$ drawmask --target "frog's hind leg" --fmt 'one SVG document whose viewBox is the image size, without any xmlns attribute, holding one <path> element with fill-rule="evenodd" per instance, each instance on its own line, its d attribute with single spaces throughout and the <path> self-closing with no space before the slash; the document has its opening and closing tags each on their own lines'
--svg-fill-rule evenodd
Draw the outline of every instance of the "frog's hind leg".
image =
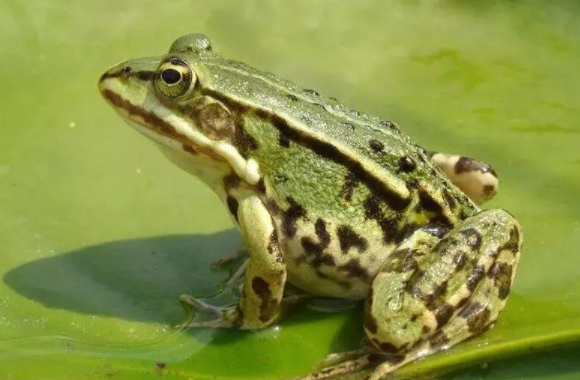
<svg viewBox="0 0 580 380">
<path fill-rule="evenodd" d="M 513 217 L 503 210 L 495 209 L 481 212 L 467 219 L 440 239 L 425 235 L 426 229 L 417 231 L 390 256 L 373 282 L 372 291 L 367 298 L 365 328 L 368 337 L 372 344 L 399 359 L 387 361 L 379 365 L 370 376 L 368 380 L 377 380 L 403 365 L 416 359 L 448 348 L 489 328 L 497 318 L 504 306 L 518 266 L 521 243 L 521 234 L 519 226 Z"/>
<path fill-rule="evenodd" d="M 477 161 L 467 157 L 437 152 L 430 152 L 431 157 L 435 163 L 446 175 L 451 181 L 455 185 L 459 188 L 477 204 L 481 204 L 489 200 L 495 195 L 498 190 L 499 182 L 497 175 L 493 168 L 483 162 Z"/>
</svg>

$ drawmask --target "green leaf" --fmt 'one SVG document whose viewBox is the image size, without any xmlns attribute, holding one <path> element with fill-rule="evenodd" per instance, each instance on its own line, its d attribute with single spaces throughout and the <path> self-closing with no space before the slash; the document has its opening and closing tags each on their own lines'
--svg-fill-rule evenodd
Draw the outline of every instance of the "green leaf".
<svg viewBox="0 0 580 380">
<path fill-rule="evenodd" d="M 234 253 L 242 243 L 225 210 L 209 189 L 165 160 L 151 143 L 126 126 L 100 98 L 95 85 L 100 74 L 114 63 L 131 57 L 163 54 L 177 36 L 193 32 L 207 33 L 225 56 L 238 59 L 337 98 L 358 109 L 398 122 L 416 141 L 430 149 L 465 154 L 489 163 L 500 173 L 501 192 L 487 207 L 504 207 L 519 219 L 526 233 L 521 267 L 506 309 L 493 331 L 402 369 L 399 377 L 438 374 L 448 379 L 577 378 L 580 374 L 577 346 L 545 354 L 546 349 L 576 345 L 580 338 L 580 203 L 578 199 L 580 159 L 580 87 L 577 82 L 580 63 L 580 5 L 571 1 L 411 1 L 273 1 L 126 1 L 6 0 L 0 4 L 0 112 L 3 127 L 0 137 L 0 377 L 4 379 L 264 379 L 283 379 L 308 373 L 327 353 L 357 348 L 363 339 L 361 306 L 330 313 L 299 307 L 276 327 L 256 332 L 185 330 L 174 327 L 187 318 L 177 299 L 182 292 L 211 297 L 229 273 L 210 269 L 210 263 Z M 471 365 L 500 359 L 488 367 L 441 374 Z"/>
</svg>

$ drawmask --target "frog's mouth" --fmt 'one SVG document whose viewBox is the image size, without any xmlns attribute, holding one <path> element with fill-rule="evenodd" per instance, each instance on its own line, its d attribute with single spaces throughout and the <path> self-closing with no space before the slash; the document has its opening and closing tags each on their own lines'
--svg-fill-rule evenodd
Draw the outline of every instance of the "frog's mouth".
<svg viewBox="0 0 580 380">
<path fill-rule="evenodd" d="M 119 94 L 110 89 L 104 88 L 101 92 L 103 96 L 128 123 L 140 132 L 144 134 L 148 137 L 163 144 L 175 149 L 182 150 L 191 154 L 196 155 L 202 152 L 206 155 L 216 158 L 214 152 L 210 149 L 205 149 L 188 138 L 183 134 L 178 132 L 174 126 L 161 118 L 153 112 L 149 111 L 145 108 L 132 104 L 129 100 L 125 99 Z"/>
<path fill-rule="evenodd" d="M 187 120 L 181 117 L 175 112 L 160 102 L 155 93 L 150 79 L 144 81 L 136 71 L 119 75 L 115 74 L 124 70 L 124 63 L 107 71 L 101 78 L 99 82 L 99 89 L 103 97 L 110 103 L 120 116 L 139 132 L 163 146 L 198 157 L 206 157 L 219 162 L 225 162 L 242 178 L 251 184 L 257 183 L 260 177 L 258 171 L 256 162 L 251 159 L 247 160 L 242 157 L 236 148 L 226 141 L 214 141 L 205 136 Z"/>
</svg>

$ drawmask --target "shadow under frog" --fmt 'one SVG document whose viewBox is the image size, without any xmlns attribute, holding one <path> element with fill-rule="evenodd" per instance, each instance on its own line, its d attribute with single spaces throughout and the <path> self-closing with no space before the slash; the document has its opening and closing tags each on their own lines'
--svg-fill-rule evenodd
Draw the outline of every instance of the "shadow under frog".
<svg viewBox="0 0 580 380">
<path fill-rule="evenodd" d="M 4 282 L 18 293 L 49 308 L 65 309 L 78 313 L 120 318 L 128 320 L 166 324 L 173 326 L 186 322 L 186 314 L 178 301 L 180 294 L 190 294 L 200 297 L 208 297 L 207 302 L 219 306 L 236 302 L 237 292 L 233 290 L 224 295 L 219 293 L 219 288 L 230 276 L 229 268 L 212 269 L 212 264 L 220 259 L 233 256 L 242 246 L 241 238 L 235 229 L 204 235 L 174 235 L 114 241 L 82 248 L 53 257 L 36 260 L 10 270 L 4 277 Z M 284 325 L 295 323 L 304 323 L 312 319 L 324 318 L 328 311 L 341 312 L 356 305 L 334 305 L 320 299 L 312 301 L 309 308 L 298 307 L 280 322 Z M 224 332 L 214 337 L 214 343 L 224 343 L 236 336 L 243 336 L 244 334 Z"/>
<path fill-rule="evenodd" d="M 23 296 L 41 303 L 46 307 L 64 309 L 80 313 L 122 318 L 128 320 L 176 325 L 184 320 L 185 314 L 178 301 L 178 297 L 185 292 L 204 297 L 213 295 L 221 282 L 228 278 L 228 272 L 224 270 L 211 270 L 211 263 L 235 253 L 241 246 L 241 239 L 234 229 L 206 235 L 174 235 L 114 241 L 86 247 L 59 255 L 30 262 L 9 271 L 4 277 L 4 282 Z"/>
</svg>

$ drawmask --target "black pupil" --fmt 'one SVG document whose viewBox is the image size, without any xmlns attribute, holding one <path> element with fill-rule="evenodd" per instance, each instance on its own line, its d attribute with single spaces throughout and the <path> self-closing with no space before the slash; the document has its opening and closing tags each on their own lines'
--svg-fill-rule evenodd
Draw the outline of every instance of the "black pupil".
<svg viewBox="0 0 580 380">
<path fill-rule="evenodd" d="M 161 76 L 162 80 L 166 83 L 170 85 L 175 84 L 180 81 L 181 77 L 181 76 L 180 72 L 174 69 L 166 69 L 162 71 Z"/>
</svg>

